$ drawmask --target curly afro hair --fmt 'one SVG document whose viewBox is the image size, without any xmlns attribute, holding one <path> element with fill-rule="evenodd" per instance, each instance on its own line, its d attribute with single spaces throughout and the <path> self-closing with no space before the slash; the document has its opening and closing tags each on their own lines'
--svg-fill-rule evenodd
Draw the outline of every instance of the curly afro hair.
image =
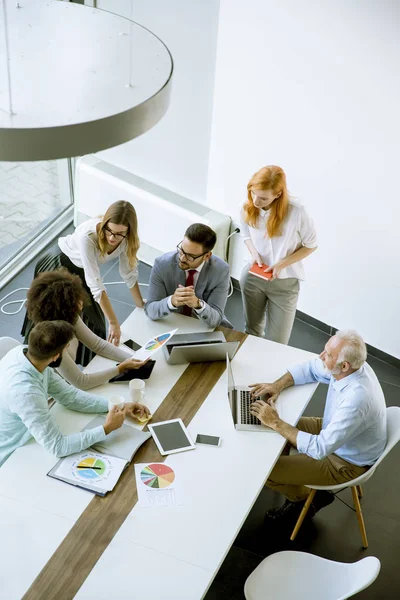
<svg viewBox="0 0 400 600">
<path fill-rule="evenodd" d="M 61 268 L 54 271 L 44 272 L 40 273 L 32 282 L 27 294 L 26 308 L 29 317 L 34 324 L 44 321 L 64 320 L 74 326 L 83 308 L 89 301 L 88 295 L 84 288 L 79 276 L 72 274 L 65 268 Z"/>
</svg>

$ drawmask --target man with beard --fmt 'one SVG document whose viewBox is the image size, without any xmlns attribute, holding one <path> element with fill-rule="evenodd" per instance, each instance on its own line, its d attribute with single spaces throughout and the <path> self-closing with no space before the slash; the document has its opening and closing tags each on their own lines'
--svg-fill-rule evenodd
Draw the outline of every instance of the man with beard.
<svg viewBox="0 0 400 600">
<path fill-rule="evenodd" d="M 154 321 L 167 316 L 172 312 L 179 312 L 187 316 L 192 316 L 204 320 L 207 325 L 212 328 L 221 325 L 232 328 L 224 313 L 229 290 L 230 275 L 228 263 L 211 253 L 217 240 L 215 232 L 209 227 L 200 223 L 194 223 L 186 230 L 183 240 L 177 245 L 177 249 L 156 258 L 151 272 L 147 302 L 144 308 L 146 315 Z"/>
<path fill-rule="evenodd" d="M 266 514 L 273 519 L 284 517 L 297 518 L 310 491 L 305 485 L 334 485 L 354 479 L 366 471 L 382 454 L 387 441 L 385 400 L 381 386 L 372 368 L 366 363 L 367 353 L 365 343 L 356 331 L 339 331 L 329 339 L 319 357 L 309 362 L 290 368 L 286 374 L 273 383 L 261 383 L 251 385 L 253 397 L 266 394 L 265 400 L 258 400 L 252 404 L 251 411 L 262 423 L 280 433 L 299 453 L 292 455 L 281 455 L 266 482 L 267 486 L 282 493 L 286 498 L 285 505 Z M 293 385 L 300 385 L 312 382 L 321 382 L 329 385 L 323 418 L 302 417 L 295 428 L 279 418 L 274 403 L 281 391 Z M 331 492 L 318 490 L 313 500 L 311 516 L 319 509 L 331 503 L 335 497 Z"/>
<path fill-rule="evenodd" d="M 0 362 L 0 467 L 12 452 L 33 437 L 48 451 L 60 457 L 81 451 L 105 439 L 110 432 L 121 427 L 126 415 L 133 416 L 148 414 L 148 409 L 139 403 L 126 403 L 124 409 L 114 407 L 108 414 L 104 425 L 68 435 L 62 435 L 49 409 L 48 400 L 50 396 L 56 401 L 68 408 L 82 412 L 104 413 L 108 412 L 108 402 L 106 398 L 76 389 L 63 380 L 53 369 L 59 366 L 64 351 L 75 334 L 72 325 L 64 321 L 44 321 L 37 324 L 31 331 L 27 348 L 21 345 L 10 350 Z"/>
</svg>

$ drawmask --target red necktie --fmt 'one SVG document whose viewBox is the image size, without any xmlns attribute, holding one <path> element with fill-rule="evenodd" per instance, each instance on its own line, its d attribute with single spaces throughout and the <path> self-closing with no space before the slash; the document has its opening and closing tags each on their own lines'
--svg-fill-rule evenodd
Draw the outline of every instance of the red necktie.
<svg viewBox="0 0 400 600">
<path fill-rule="evenodd" d="M 193 286 L 194 286 L 194 277 L 197 272 L 197 270 L 196 269 L 192 269 L 188 271 L 188 276 L 186 280 L 186 287 Z M 192 314 L 192 308 L 188 306 L 184 305 L 183 308 L 183 314 L 190 317 Z"/>
</svg>

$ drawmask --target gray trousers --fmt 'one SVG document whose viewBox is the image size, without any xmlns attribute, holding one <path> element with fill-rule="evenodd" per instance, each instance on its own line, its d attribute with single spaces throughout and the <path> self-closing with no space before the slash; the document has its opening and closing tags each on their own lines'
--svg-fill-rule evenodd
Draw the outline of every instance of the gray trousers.
<svg viewBox="0 0 400 600">
<path fill-rule="evenodd" d="M 265 280 L 248 273 L 249 268 L 247 264 L 241 275 L 240 282 L 244 311 L 246 333 L 260 337 L 264 337 L 267 323 L 267 339 L 284 344 L 288 344 L 295 316 L 299 290 L 299 280 L 295 278 Z"/>
</svg>

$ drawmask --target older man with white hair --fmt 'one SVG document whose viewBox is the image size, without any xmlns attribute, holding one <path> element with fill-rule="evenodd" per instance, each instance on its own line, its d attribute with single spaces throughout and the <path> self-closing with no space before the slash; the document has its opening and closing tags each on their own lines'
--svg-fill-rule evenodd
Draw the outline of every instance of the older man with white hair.
<svg viewBox="0 0 400 600">
<path fill-rule="evenodd" d="M 251 412 L 264 424 L 272 428 L 288 440 L 289 444 L 297 449 L 299 453 L 292 455 L 282 455 L 278 460 L 267 481 L 267 486 L 282 493 L 287 499 L 282 507 L 269 512 L 267 516 L 272 518 L 292 516 L 297 518 L 310 491 L 305 485 L 334 485 L 349 481 L 359 476 L 375 463 L 384 450 L 387 438 L 386 423 L 386 407 L 383 391 L 373 370 L 366 362 L 367 354 L 365 343 L 357 332 L 349 330 L 338 332 L 328 340 L 323 351 L 317 359 L 291 368 L 279 379 L 273 383 L 260 383 L 251 385 L 253 396 L 267 395 L 266 401 L 258 400 L 252 404 Z M 274 405 L 279 393 L 287 387 L 320 381 L 329 385 L 323 418 L 302 417 L 296 428 L 280 419 Z M 318 491 L 314 497 L 312 514 L 333 501 L 334 497 L 329 491 Z"/>
</svg>

